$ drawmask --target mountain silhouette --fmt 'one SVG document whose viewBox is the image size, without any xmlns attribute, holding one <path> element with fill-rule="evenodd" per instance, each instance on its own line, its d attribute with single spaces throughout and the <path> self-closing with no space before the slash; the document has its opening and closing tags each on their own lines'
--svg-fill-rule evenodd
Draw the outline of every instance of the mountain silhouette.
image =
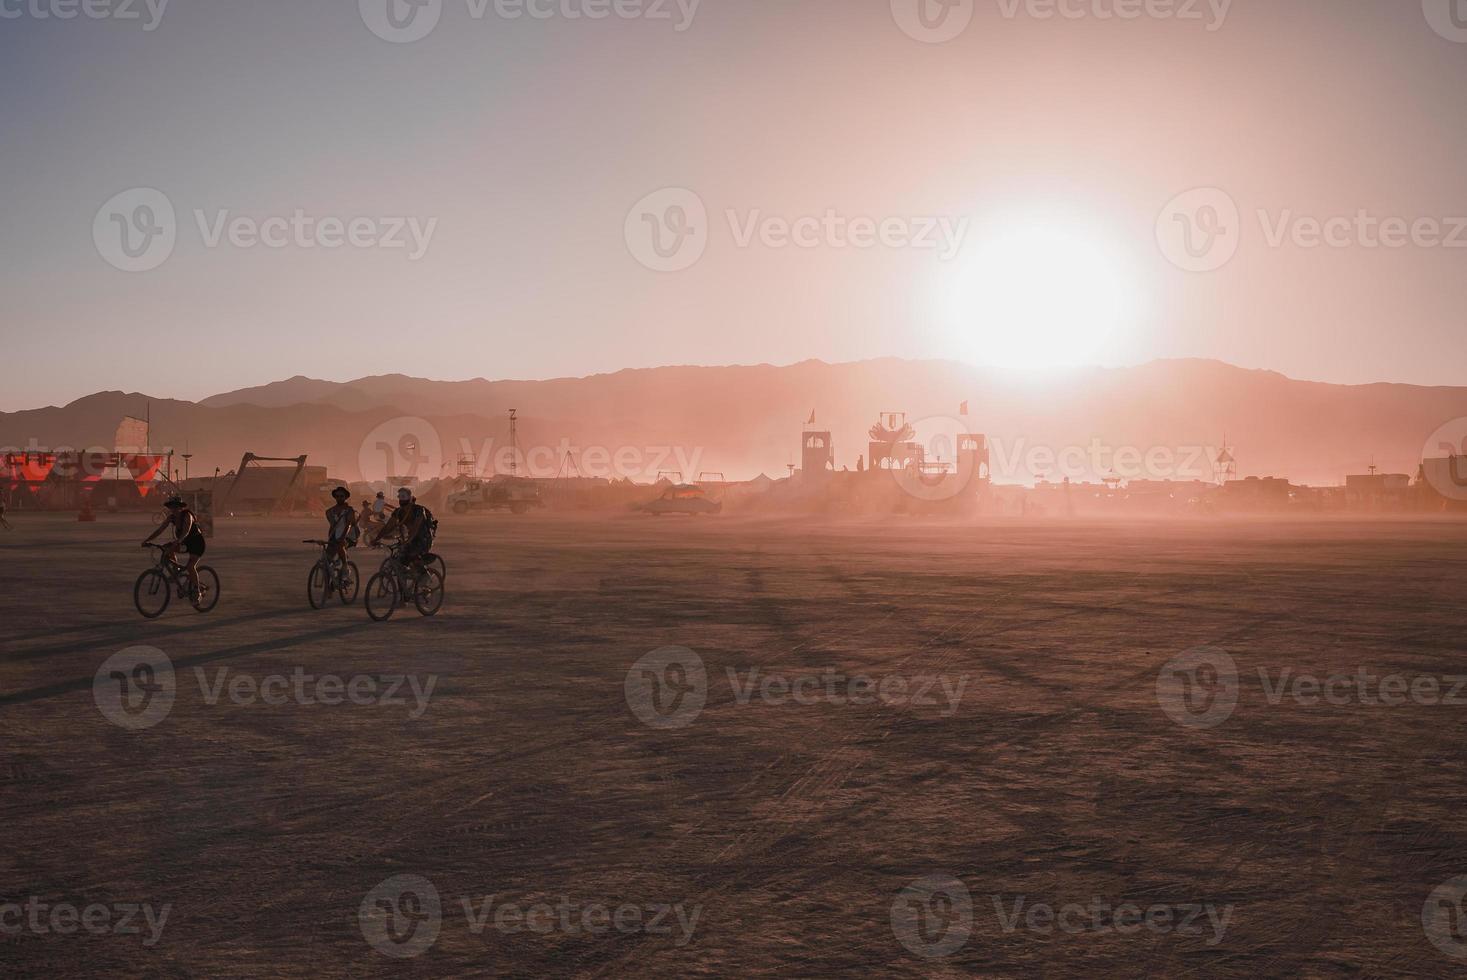
<svg viewBox="0 0 1467 980">
<path fill-rule="evenodd" d="M 1372 465 L 1414 475 L 1429 437 L 1447 421 L 1467 415 L 1467 388 L 1379 384 L 1349 386 L 1310 382 L 1206 360 L 1158 361 L 1134 367 L 1085 369 L 1053 377 L 1023 376 L 951 362 L 890 359 L 838 364 L 810 361 L 787 366 L 658 367 L 579 378 L 443 382 L 390 374 L 337 383 L 301 377 L 215 395 L 197 403 L 122 392 L 100 392 L 63 406 L 0 414 L 0 447 L 108 447 L 120 417 L 151 412 L 154 446 L 191 450 L 193 476 L 234 468 L 245 451 L 271 456 L 307 455 L 341 479 L 357 479 L 385 440 L 424 457 L 420 477 L 451 467 L 460 453 L 476 453 L 482 465 L 508 445 L 508 411 L 519 410 L 518 445 L 535 453 L 534 475 L 553 475 L 563 467 L 567 448 L 576 455 L 576 470 L 654 478 L 658 470 L 680 471 L 687 480 L 713 470 L 735 479 L 784 474 L 799 458 L 801 432 L 813 410 L 817 428 L 832 431 L 838 463 L 854 469 L 880 412 L 901 411 L 912 420 L 955 416 L 966 401 L 968 428 L 988 435 L 1003 460 L 998 479 L 1024 483 L 1044 474 L 1030 469 L 1035 447 L 1059 453 L 1066 447 L 1176 451 L 1217 451 L 1225 436 L 1238 459 L 1240 475 L 1278 475 L 1302 483 L 1333 484 Z M 626 467 L 585 465 L 620 452 Z"/>
</svg>

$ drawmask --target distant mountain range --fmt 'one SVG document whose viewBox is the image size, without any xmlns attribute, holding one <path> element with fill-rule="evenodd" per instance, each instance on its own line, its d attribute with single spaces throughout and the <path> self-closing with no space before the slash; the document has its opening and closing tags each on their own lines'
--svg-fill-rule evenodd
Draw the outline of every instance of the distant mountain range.
<svg viewBox="0 0 1467 980">
<path fill-rule="evenodd" d="M 1177 360 L 1032 379 L 951 362 L 886 359 L 854 363 L 636 369 L 572 380 L 441 382 L 391 375 L 338 383 L 299 377 L 190 402 L 117 392 L 100 392 L 64 406 L 0 414 L 0 447 L 110 447 L 121 416 L 151 413 L 153 446 L 192 451 L 191 474 L 233 469 L 245 452 L 281 457 L 304 454 L 342 480 L 451 472 L 460 453 L 475 453 L 482 467 L 500 453 L 499 470 L 508 470 L 508 412 L 518 410 L 518 441 L 533 476 L 572 472 L 654 479 L 659 471 L 680 471 L 688 480 L 713 471 L 737 480 L 762 473 L 781 477 L 800 458 L 801 434 L 813 412 L 816 428 L 831 431 L 838 464 L 854 469 L 882 412 L 906 412 L 920 439 L 943 451 L 942 434 L 961 424 L 991 437 L 998 479 L 1024 483 L 1043 476 L 1207 476 L 1225 437 L 1238 461 L 1238 475 L 1279 475 L 1302 483 L 1333 484 L 1370 466 L 1414 475 L 1429 437 L 1448 421 L 1467 416 L 1467 388 L 1381 384 L 1350 386 L 1306 382 L 1213 361 Z"/>
</svg>

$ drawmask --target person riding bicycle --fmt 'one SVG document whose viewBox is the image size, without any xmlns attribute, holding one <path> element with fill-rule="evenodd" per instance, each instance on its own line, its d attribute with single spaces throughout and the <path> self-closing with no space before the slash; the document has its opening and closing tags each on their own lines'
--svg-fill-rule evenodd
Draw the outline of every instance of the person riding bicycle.
<svg viewBox="0 0 1467 980">
<path fill-rule="evenodd" d="M 195 517 L 185 502 L 180 497 L 172 496 L 165 501 L 164 506 L 168 513 L 164 520 L 142 544 L 145 548 L 157 537 L 171 527 L 174 534 L 174 541 L 164 547 L 164 555 L 175 560 L 178 552 L 186 552 L 188 556 L 185 566 L 191 595 L 198 595 L 199 585 L 197 566 L 206 550 L 206 542 Z"/>
<path fill-rule="evenodd" d="M 431 533 L 427 525 L 428 515 L 427 509 L 418 504 L 409 489 L 401 488 L 398 492 L 398 507 L 372 540 L 372 547 L 378 547 L 383 537 L 397 530 L 405 544 L 401 556 L 402 563 L 420 569 L 422 556 L 427 553 L 431 545 Z"/>
<path fill-rule="evenodd" d="M 327 547 L 330 554 L 344 566 L 347 560 L 346 554 L 347 548 L 355 544 L 356 536 L 359 535 L 357 513 L 349 502 L 351 494 L 347 488 L 339 486 L 331 492 L 336 503 L 324 513 L 328 523 L 328 542 Z"/>
<path fill-rule="evenodd" d="M 391 509 L 387 503 L 384 493 L 378 490 L 372 504 L 373 519 L 379 526 L 384 524 L 388 519 L 388 513 Z"/>
</svg>

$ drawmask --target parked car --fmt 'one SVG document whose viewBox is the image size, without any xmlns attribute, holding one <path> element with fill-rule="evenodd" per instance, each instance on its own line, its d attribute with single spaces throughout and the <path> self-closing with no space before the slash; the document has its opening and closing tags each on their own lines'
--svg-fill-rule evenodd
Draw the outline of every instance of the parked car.
<svg viewBox="0 0 1467 980">
<path fill-rule="evenodd" d="M 676 514 L 695 516 L 717 515 L 722 512 L 722 503 L 709 498 L 705 490 L 697 485 L 681 484 L 668 487 L 661 496 L 641 506 L 642 512 L 657 516 Z"/>
</svg>

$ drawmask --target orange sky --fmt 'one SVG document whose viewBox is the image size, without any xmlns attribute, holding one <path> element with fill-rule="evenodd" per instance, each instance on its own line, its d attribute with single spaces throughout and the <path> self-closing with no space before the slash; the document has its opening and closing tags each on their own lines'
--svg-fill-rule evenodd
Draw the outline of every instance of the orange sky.
<svg viewBox="0 0 1467 980">
<path fill-rule="evenodd" d="M 945 44 L 914 36 L 908 0 L 750 0 L 625 6 L 637 15 L 588 18 L 597 0 L 555 0 L 511 20 L 513 5 L 437 0 L 434 28 L 410 43 L 384 39 L 372 4 L 214 3 L 144 7 L 141 21 L 41 18 L 49 0 L 30 0 L 0 29 L 0 79 L 9 93 L 3 114 L 6 219 L 0 226 L 5 335 L 11 370 L 0 411 L 57 403 L 108 387 L 190 398 L 297 374 L 337 379 L 395 371 L 438 378 L 566 376 L 663 363 L 752 363 L 882 356 L 950 357 L 1039 367 L 1200 355 L 1323 381 L 1457 383 L 1467 366 L 1460 312 L 1467 297 L 1467 190 L 1459 94 L 1467 88 L 1467 33 L 1420 4 L 1327 0 L 972 2 L 972 21 Z M 1177 195 L 1208 188 L 1186 215 L 1204 255 L 1177 254 Z M 1400 244 L 1382 243 L 1380 224 L 1415 230 Z M 1222 202 L 1222 235 L 1200 237 Z M 1170 16 L 1111 17 L 1134 8 Z"/>
</svg>

